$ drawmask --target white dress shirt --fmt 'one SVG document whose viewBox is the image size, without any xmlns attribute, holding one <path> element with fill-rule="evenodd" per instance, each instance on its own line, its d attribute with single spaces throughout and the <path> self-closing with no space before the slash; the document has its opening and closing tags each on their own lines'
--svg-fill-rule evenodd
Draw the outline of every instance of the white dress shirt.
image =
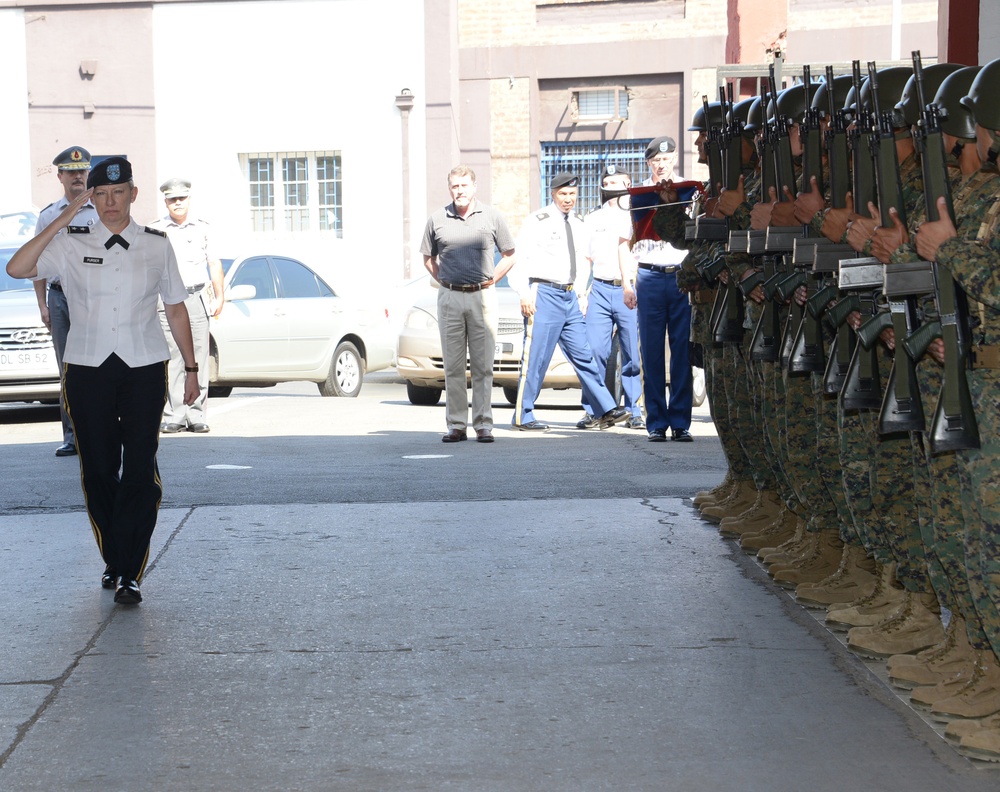
<svg viewBox="0 0 1000 792">
<path fill-rule="evenodd" d="M 589 280 L 587 227 L 575 213 L 570 215 L 568 221 L 565 214 L 553 203 L 530 214 L 525 221 L 515 242 L 518 263 L 511 269 L 508 279 L 523 300 L 531 294 L 529 279 L 536 278 L 560 284 L 573 283 L 578 294 L 582 294 Z M 571 224 L 576 262 L 575 278 L 571 278 L 571 269 L 566 227 Z"/>
<path fill-rule="evenodd" d="M 167 304 L 183 303 L 188 296 L 172 247 L 163 232 L 145 229 L 132 220 L 120 235 L 130 244 L 127 250 L 117 244 L 104 247 L 112 234 L 100 221 L 93 227 L 71 226 L 52 240 L 38 259 L 38 278 L 60 277 L 64 285 L 70 314 L 71 325 L 63 358 L 65 362 L 96 367 L 114 353 L 132 368 L 169 359 L 169 350 L 157 312 L 158 298 Z"/>
</svg>

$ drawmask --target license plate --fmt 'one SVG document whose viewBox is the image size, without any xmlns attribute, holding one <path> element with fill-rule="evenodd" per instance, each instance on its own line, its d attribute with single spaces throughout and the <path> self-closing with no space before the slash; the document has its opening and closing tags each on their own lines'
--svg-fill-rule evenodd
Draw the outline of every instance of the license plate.
<svg viewBox="0 0 1000 792">
<path fill-rule="evenodd" d="M 58 377 L 58 371 L 53 350 L 24 350 L 22 351 L 0 351 L 0 371 L 22 373 L 26 375 L 37 374 L 54 374 Z"/>
<path fill-rule="evenodd" d="M 506 353 L 509 354 L 513 352 L 513 343 L 495 343 L 495 356 L 498 357 L 501 355 Z"/>
</svg>

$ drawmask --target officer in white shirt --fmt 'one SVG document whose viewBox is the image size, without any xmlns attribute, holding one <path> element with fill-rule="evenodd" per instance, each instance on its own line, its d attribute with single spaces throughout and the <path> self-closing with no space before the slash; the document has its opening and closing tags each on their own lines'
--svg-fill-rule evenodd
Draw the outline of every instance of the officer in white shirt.
<svg viewBox="0 0 1000 792">
<path fill-rule="evenodd" d="M 557 342 L 577 374 L 586 400 L 595 410 L 601 429 L 629 419 L 629 412 L 618 406 L 608 390 L 588 342 L 585 325 L 578 298 L 586 287 L 589 274 L 586 264 L 587 243 L 585 223 L 573 212 L 577 199 L 579 180 L 575 174 L 561 171 L 550 182 L 553 203 L 528 216 L 515 243 L 519 262 L 511 269 L 508 279 L 520 296 L 522 313 L 525 318 L 525 335 L 513 429 L 525 431 L 547 431 L 549 426 L 535 419 L 534 406 Z"/>
<path fill-rule="evenodd" d="M 210 242 L 209 223 L 190 214 L 191 182 L 173 177 L 160 185 L 168 215 L 149 224 L 151 228 L 165 231 L 174 249 L 180 271 L 189 295 L 186 304 L 190 320 L 196 360 L 199 366 L 199 396 L 193 404 L 185 405 L 184 397 L 186 375 L 180 349 L 173 343 L 165 313 L 160 316 L 171 354 L 168 375 L 168 397 L 161 425 L 161 432 L 172 433 L 187 431 L 198 433 L 209 433 L 206 405 L 209 383 L 208 363 L 210 348 L 209 316 L 218 316 L 223 308 L 224 269 Z M 206 283 L 213 285 L 211 303 L 206 305 Z"/>
<path fill-rule="evenodd" d="M 131 205 L 137 197 L 129 161 L 113 156 L 91 170 L 86 191 L 77 196 L 50 225 L 18 250 L 6 266 L 12 277 L 59 278 L 65 289 L 72 321 L 65 351 L 64 397 L 75 432 L 88 515 L 106 566 L 100 584 L 105 588 L 115 588 L 115 602 L 130 605 L 142 601 L 139 584 L 145 569 L 162 492 L 156 460 L 160 418 L 165 400 L 168 347 L 156 312 L 159 299 L 165 304 L 172 334 L 183 353 L 187 375 L 184 401 L 194 402 L 199 389 L 188 315 L 184 303 L 187 295 L 172 248 L 164 233 L 137 225 L 131 217 Z M 94 227 L 69 225 L 79 209 L 92 198 L 100 219 Z"/>
<path fill-rule="evenodd" d="M 628 246 L 633 232 L 627 195 L 614 195 L 584 219 L 588 232 L 588 257 L 592 270 L 592 280 L 586 304 L 586 324 L 589 342 L 601 371 L 605 371 L 611 352 L 613 334 L 616 328 L 621 354 L 621 378 L 626 410 L 631 413 L 626 426 L 635 429 L 645 429 L 640 403 L 642 393 L 639 361 L 636 310 L 625 305 L 623 284 L 635 285 L 635 261 Z M 601 171 L 602 198 L 607 192 L 622 193 L 631 185 L 631 176 L 613 164 L 607 164 Z M 584 401 L 585 416 L 576 426 L 582 429 L 596 428 L 599 424 L 593 408 Z"/>
<path fill-rule="evenodd" d="M 40 211 L 35 230 L 36 236 L 61 213 L 73 198 L 85 191 L 90 169 L 91 154 L 81 146 L 72 146 L 59 153 L 51 163 L 57 167 L 57 177 L 64 190 L 64 195 Z M 39 279 L 34 284 L 42 322 L 50 330 L 60 375 L 63 369 L 62 361 L 69 329 L 69 313 L 66 298 L 58 277 L 51 280 Z M 77 455 L 72 425 L 64 405 L 60 402 L 63 442 L 56 450 L 55 455 L 61 457 Z M 71 222 L 77 226 L 94 226 L 98 221 L 98 215 L 91 201 L 81 207 Z"/>
</svg>

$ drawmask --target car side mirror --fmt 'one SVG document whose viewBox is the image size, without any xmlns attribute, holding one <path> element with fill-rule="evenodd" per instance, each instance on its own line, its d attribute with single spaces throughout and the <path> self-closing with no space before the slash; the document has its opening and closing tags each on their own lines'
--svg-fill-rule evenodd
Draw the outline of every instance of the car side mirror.
<svg viewBox="0 0 1000 792">
<path fill-rule="evenodd" d="M 225 301 L 242 300 L 253 300 L 256 296 L 256 287 L 250 284 L 244 284 L 231 287 L 225 291 Z"/>
</svg>

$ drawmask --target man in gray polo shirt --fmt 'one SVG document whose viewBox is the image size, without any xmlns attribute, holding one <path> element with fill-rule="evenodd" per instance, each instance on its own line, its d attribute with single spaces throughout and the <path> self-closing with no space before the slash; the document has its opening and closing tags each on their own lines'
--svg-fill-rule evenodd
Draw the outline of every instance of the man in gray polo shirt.
<svg viewBox="0 0 1000 792">
<path fill-rule="evenodd" d="M 427 270 L 440 286 L 438 297 L 438 319 L 444 360 L 447 432 L 441 440 L 448 443 L 466 440 L 469 408 L 466 377 L 467 353 L 472 387 L 472 424 L 478 442 L 493 443 L 491 398 L 498 315 L 498 303 L 494 283 L 502 278 L 514 263 L 514 240 L 501 213 L 476 200 L 476 177 L 471 168 L 460 164 L 449 172 L 448 183 L 452 203 L 430 215 L 420 248 Z M 500 250 L 502 258 L 494 270 L 494 250 Z"/>
</svg>

